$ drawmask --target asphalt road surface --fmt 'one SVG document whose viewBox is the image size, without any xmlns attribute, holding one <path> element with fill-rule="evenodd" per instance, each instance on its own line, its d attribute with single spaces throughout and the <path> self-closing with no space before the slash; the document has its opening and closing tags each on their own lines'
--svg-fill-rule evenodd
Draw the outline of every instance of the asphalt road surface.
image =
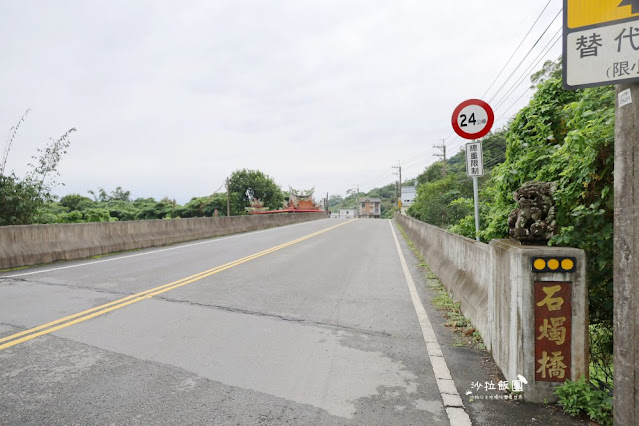
<svg viewBox="0 0 639 426">
<path fill-rule="evenodd" d="M 491 424 L 500 408 L 509 417 L 519 405 L 504 401 L 469 406 L 465 392 L 472 380 L 486 377 L 485 355 L 446 344 L 446 331 L 426 315 L 434 316 L 414 259 L 393 222 L 386 220 L 326 220 L 83 261 L 59 263 L 0 274 L 0 424 L 16 425 L 35 424 L 278 424 L 465 425 L 470 414 L 474 424 Z M 526 420 L 516 424 L 531 424 L 548 414 L 557 425 L 567 420 L 537 407 L 532 414 L 522 409 Z"/>
</svg>

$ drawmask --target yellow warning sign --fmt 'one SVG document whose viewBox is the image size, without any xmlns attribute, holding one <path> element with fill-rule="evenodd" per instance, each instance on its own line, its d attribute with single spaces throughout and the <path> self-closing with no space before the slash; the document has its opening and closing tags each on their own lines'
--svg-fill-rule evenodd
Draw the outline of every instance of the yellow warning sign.
<svg viewBox="0 0 639 426">
<path fill-rule="evenodd" d="M 593 25 L 606 23 L 634 17 L 639 17 L 639 0 L 565 0 L 565 9 L 567 13 L 567 26 L 572 29 Z"/>
</svg>

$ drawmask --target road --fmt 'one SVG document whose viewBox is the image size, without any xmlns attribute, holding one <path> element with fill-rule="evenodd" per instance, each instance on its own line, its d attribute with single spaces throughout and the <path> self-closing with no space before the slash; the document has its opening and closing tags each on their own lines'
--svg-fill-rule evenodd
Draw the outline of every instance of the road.
<svg viewBox="0 0 639 426">
<path fill-rule="evenodd" d="M 0 274 L 0 424 L 307 424 L 468 425 L 468 408 L 459 407 L 460 396 L 470 385 L 468 373 L 449 381 L 447 358 L 456 348 L 440 348 L 430 322 L 423 306 L 424 290 L 416 274 L 415 261 L 394 224 L 387 220 L 331 220 L 327 219 L 268 230 L 104 257 L 92 260 L 60 263 Z M 470 410 L 476 424 L 490 417 L 479 404 Z M 462 354 L 449 369 L 455 372 L 466 362 L 476 362 Z M 478 374 L 476 366 L 464 367 Z"/>
</svg>

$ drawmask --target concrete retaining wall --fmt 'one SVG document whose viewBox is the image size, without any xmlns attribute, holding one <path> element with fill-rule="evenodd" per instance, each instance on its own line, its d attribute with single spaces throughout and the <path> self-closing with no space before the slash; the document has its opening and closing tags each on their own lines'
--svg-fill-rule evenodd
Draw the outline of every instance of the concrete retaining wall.
<svg viewBox="0 0 639 426">
<path fill-rule="evenodd" d="M 486 346 L 508 381 L 516 380 L 520 374 L 527 379 L 523 389 L 524 397 L 531 402 L 555 401 L 554 388 L 566 379 L 575 380 L 588 373 L 588 363 L 586 260 L 584 251 L 574 248 L 539 246 L 524 246 L 510 240 L 494 240 L 487 244 L 453 234 L 436 227 L 403 215 L 396 215 L 395 220 L 400 224 L 430 267 L 455 300 L 459 301 L 464 315 L 469 318 L 480 333 Z M 572 311 L 559 328 L 570 327 L 570 355 L 562 353 L 560 348 L 552 342 L 546 353 L 565 355 L 561 361 L 570 366 L 570 375 L 558 381 L 537 380 L 536 374 L 545 361 L 535 354 L 536 345 L 548 343 L 542 332 L 535 327 L 535 285 L 552 286 L 570 286 L 570 302 Z M 569 257 L 575 260 L 576 267 L 570 272 L 561 272 L 559 267 L 554 271 L 534 271 L 533 261 L 540 257 L 558 259 Z M 539 321 L 559 315 L 551 313 L 540 313 Z"/>
<path fill-rule="evenodd" d="M 181 219 L 63 224 L 15 226 L 0 227 L 0 269 L 27 266 L 61 260 L 79 259 L 114 252 L 152 247 L 193 240 L 258 230 L 302 222 L 326 218 L 326 213 L 303 213 Z"/>
</svg>

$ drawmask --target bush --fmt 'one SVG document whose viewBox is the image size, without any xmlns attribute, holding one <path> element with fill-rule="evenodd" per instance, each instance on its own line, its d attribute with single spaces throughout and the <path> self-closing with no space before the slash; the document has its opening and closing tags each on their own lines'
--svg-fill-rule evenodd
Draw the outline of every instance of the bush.
<svg viewBox="0 0 639 426">
<path fill-rule="evenodd" d="M 555 394 L 559 397 L 559 403 L 567 413 L 574 417 L 583 412 L 587 413 L 590 418 L 604 426 L 613 425 L 613 417 L 612 396 L 608 393 L 597 388 L 588 382 L 583 377 L 577 381 L 567 381 L 555 390 Z"/>
<path fill-rule="evenodd" d="M 88 209 L 84 212 L 84 218 L 86 222 L 102 222 L 117 221 L 117 219 L 111 218 L 108 210 L 104 209 L 96 208 Z"/>
<path fill-rule="evenodd" d="M 43 204 L 44 200 L 41 194 L 40 187 L 29 179 L 20 179 L 14 175 L 9 175 L 5 176 L 0 174 L 0 226 L 9 225 L 22 225 L 34 223 L 38 215 L 39 210 Z"/>
</svg>

